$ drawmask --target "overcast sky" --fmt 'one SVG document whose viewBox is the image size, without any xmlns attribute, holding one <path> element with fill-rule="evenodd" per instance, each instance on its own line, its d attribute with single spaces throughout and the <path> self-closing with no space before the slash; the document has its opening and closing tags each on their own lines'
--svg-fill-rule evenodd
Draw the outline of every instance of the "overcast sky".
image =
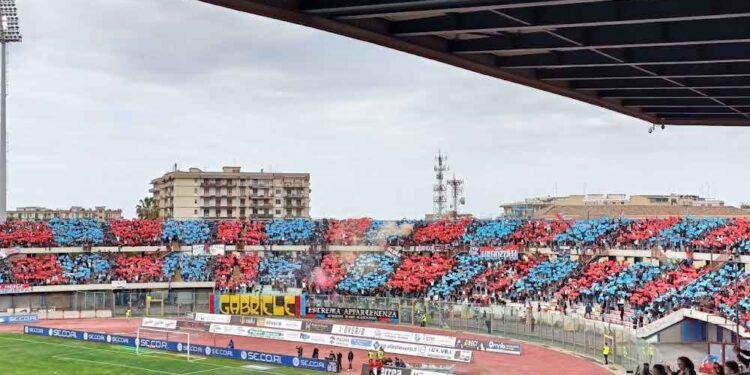
<svg viewBox="0 0 750 375">
<path fill-rule="evenodd" d="M 169 170 L 176 161 L 182 170 L 192 166 L 213 170 L 225 165 L 239 165 L 248 170 L 311 172 L 313 217 L 419 217 L 432 210 L 433 158 L 439 148 L 449 155 L 450 170 L 465 180 L 466 210 L 483 217 L 499 214 L 499 203 L 540 195 L 595 193 L 657 194 L 662 193 L 709 194 L 735 205 L 750 198 L 749 181 L 750 129 L 684 127 L 648 134 L 645 123 L 603 109 L 373 45 L 311 29 L 220 8 L 192 0 L 20 0 L 18 5 L 24 43 L 11 46 L 9 86 L 9 207 L 36 205 L 56 208 L 100 205 L 121 208 L 131 217 L 138 200 L 148 194 L 149 181 Z"/>
</svg>

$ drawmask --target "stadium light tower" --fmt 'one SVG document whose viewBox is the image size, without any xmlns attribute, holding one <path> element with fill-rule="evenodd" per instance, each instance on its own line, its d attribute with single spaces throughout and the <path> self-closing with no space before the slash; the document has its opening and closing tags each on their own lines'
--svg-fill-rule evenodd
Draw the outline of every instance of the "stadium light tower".
<svg viewBox="0 0 750 375">
<path fill-rule="evenodd" d="M 6 43 L 21 42 L 22 38 L 18 24 L 17 8 L 14 0 L 0 0 L 0 97 L 0 222 L 4 222 L 7 218 L 7 149 L 6 126 L 6 98 L 7 94 L 6 75 Z"/>
</svg>

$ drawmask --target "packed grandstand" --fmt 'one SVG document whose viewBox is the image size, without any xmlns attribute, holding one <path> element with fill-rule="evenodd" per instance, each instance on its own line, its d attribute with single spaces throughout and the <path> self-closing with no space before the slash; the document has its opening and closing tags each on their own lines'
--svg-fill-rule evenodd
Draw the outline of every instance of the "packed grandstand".
<svg viewBox="0 0 750 375">
<path fill-rule="evenodd" d="M 33 286 L 99 284 L 121 281 L 132 283 L 179 281 L 213 282 L 217 291 L 252 290 L 263 283 L 282 288 L 300 288 L 308 293 L 419 297 L 442 301 L 489 303 L 548 301 L 565 314 L 570 309 L 583 309 L 587 317 L 641 326 L 683 307 L 696 308 L 744 321 L 750 318 L 750 298 L 746 286 L 748 275 L 743 264 L 732 262 L 733 256 L 750 253 L 750 226 L 746 219 L 700 218 L 691 217 L 632 220 L 621 218 L 565 221 L 562 217 L 553 221 L 508 219 L 484 220 L 471 219 L 428 221 L 381 221 L 368 218 L 337 220 L 280 219 L 267 222 L 224 221 L 124 220 L 105 222 L 84 219 L 54 220 L 43 222 L 11 221 L 0 225 L 0 246 L 7 249 L 0 264 L 0 284 Z M 638 261 L 626 261 L 605 255 L 612 249 L 650 250 L 657 256 Z M 714 253 L 713 262 L 693 262 L 695 253 Z M 284 245 L 304 246 L 305 251 L 276 251 Z M 680 257 L 666 258 L 663 251 L 679 252 Z M 218 248 L 220 252 L 186 250 Z M 83 252 L 67 251 L 71 247 L 83 248 Z"/>
</svg>

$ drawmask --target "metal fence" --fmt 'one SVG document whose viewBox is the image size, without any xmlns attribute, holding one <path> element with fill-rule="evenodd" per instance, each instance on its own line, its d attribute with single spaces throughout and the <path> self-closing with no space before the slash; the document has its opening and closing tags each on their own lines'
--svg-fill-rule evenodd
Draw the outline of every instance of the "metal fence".
<svg viewBox="0 0 750 375">
<path fill-rule="evenodd" d="M 609 361 L 620 365 L 627 369 L 631 369 L 643 363 L 661 363 L 658 352 L 649 344 L 636 336 L 634 331 L 630 328 L 584 318 L 578 315 L 568 316 L 555 312 L 545 312 L 533 311 L 530 316 L 526 309 L 516 306 L 505 306 L 499 305 L 485 306 L 427 301 L 419 299 L 346 296 L 313 295 L 308 297 L 308 303 L 315 306 L 340 307 L 399 310 L 400 324 L 409 325 L 419 325 L 423 314 L 427 315 L 427 325 L 440 328 L 492 335 L 552 346 L 603 361 L 602 351 L 605 341 L 609 344 L 611 350 Z"/>
<path fill-rule="evenodd" d="M 138 291 L 125 290 L 103 291 L 89 291 L 31 294 L 7 295 L 0 296 L 0 312 L 35 312 L 44 310 L 49 311 L 90 311 L 111 310 L 113 316 L 124 316 L 126 311 L 130 310 L 133 316 L 151 315 L 156 316 L 179 316 L 194 312 L 209 312 L 209 295 L 213 290 L 192 289 L 190 290 L 164 290 Z M 150 308 L 145 308 L 151 299 Z"/>
</svg>

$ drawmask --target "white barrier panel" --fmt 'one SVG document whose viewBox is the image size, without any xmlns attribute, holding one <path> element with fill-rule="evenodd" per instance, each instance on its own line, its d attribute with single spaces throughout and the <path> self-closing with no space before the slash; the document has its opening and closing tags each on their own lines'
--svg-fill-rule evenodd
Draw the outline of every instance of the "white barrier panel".
<svg viewBox="0 0 750 375">
<path fill-rule="evenodd" d="M 196 313 L 194 319 L 195 321 L 207 323 L 216 323 L 227 324 L 231 323 L 232 316 L 230 315 L 211 314 L 205 313 Z"/>
<path fill-rule="evenodd" d="M 364 327 L 353 326 L 334 324 L 332 331 L 335 334 L 341 334 L 345 335 L 381 339 L 421 344 L 441 346 L 453 348 L 457 339 L 454 337 L 438 335 L 425 334 L 403 331 Z"/>
<path fill-rule="evenodd" d="M 151 318 L 144 317 L 142 320 L 141 326 L 151 328 L 172 329 L 173 330 L 177 328 L 177 321 L 169 319 Z"/>
<path fill-rule="evenodd" d="M 277 328 L 283 329 L 300 331 L 302 328 L 302 321 L 294 320 L 281 319 L 267 318 L 258 318 L 257 322 L 259 326 Z"/>
<path fill-rule="evenodd" d="M 325 345 L 367 350 L 377 350 L 382 347 L 386 353 L 390 353 L 463 362 L 471 362 L 472 354 L 471 350 L 463 350 L 417 344 L 367 338 L 360 338 L 318 333 L 289 331 L 267 328 L 262 328 L 243 326 L 215 324 L 210 324 L 209 333 L 223 334 L 288 341 Z"/>
</svg>

